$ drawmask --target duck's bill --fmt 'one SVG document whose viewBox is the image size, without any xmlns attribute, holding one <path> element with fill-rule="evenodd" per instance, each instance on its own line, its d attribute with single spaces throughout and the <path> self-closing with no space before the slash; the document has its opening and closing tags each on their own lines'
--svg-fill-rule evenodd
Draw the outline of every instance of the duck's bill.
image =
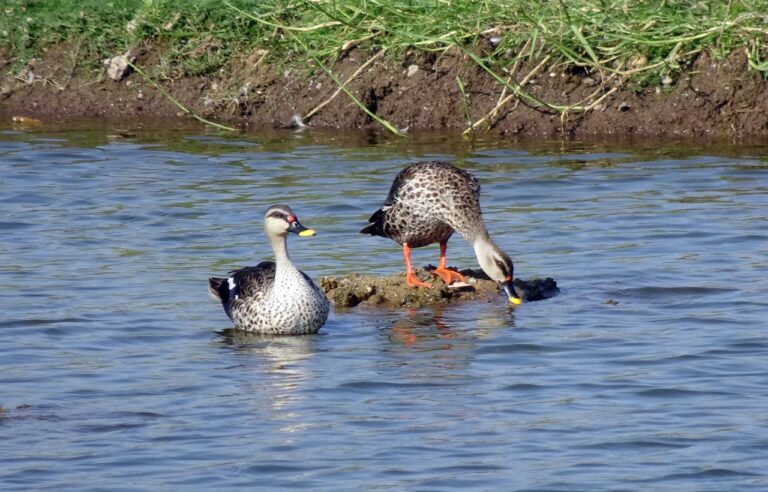
<svg viewBox="0 0 768 492">
<path fill-rule="evenodd" d="M 313 230 L 305 227 L 297 220 L 293 220 L 289 225 L 288 232 L 294 233 L 302 237 L 311 236 L 315 235 L 317 233 Z"/>
<path fill-rule="evenodd" d="M 522 298 L 518 297 L 515 291 L 512 280 L 504 282 L 502 282 L 502 286 L 509 299 L 511 305 L 516 306 L 522 304 Z"/>
</svg>

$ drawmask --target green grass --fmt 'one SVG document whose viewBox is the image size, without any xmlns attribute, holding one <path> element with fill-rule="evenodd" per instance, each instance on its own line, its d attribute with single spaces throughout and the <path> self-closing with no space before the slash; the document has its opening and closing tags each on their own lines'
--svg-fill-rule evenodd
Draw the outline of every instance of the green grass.
<svg viewBox="0 0 768 492">
<path fill-rule="evenodd" d="M 535 61 L 550 55 L 553 64 L 619 77 L 641 84 L 656 83 L 667 75 L 684 69 L 693 55 L 704 50 L 718 57 L 739 49 L 749 52 L 752 69 L 768 72 L 768 0 L 491 0 L 158 0 L 5 0 L 0 8 L 0 45 L 19 69 L 51 45 L 64 42 L 77 44 L 79 66 L 95 68 L 104 58 L 147 43 L 166 46 L 160 77 L 170 78 L 216 72 L 235 54 L 266 48 L 272 61 L 320 70 L 313 58 L 329 65 L 352 44 L 372 53 L 386 48 L 389 57 L 398 57 L 408 50 L 440 53 L 450 48 L 475 52 L 477 62 L 500 76 L 519 59 Z"/>
<path fill-rule="evenodd" d="M 6 0 L 0 8 L 0 44 L 13 58 L 14 65 L 18 67 L 41 55 L 42 51 L 52 45 L 63 42 L 70 42 L 80 46 L 81 59 L 96 58 L 114 50 L 125 50 L 131 42 L 123 31 L 126 24 L 134 13 L 137 2 L 128 0 L 108 2 L 100 2 L 96 0 L 86 0 L 82 2 L 60 1 L 32 1 Z"/>
</svg>

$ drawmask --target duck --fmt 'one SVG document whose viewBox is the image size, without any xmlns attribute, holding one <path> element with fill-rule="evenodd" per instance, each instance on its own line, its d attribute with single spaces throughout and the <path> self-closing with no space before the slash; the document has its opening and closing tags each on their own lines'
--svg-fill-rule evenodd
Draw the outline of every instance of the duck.
<svg viewBox="0 0 768 492">
<path fill-rule="evenodd" d="M 290 259 L 287 248 L 287 237 L 290 232 L 302 237 L 316 235 L 315 231 L 302 225 L 294 211 L 288 205 L 273 205 L 267 209 L 264 215 L 264 230 L 273 250 L 275 261 L 264 261 L 255 266 L 246 267 L 229 272 L 227 278 L 217 277 L 209 278 L 208 291 L 213 298 L 221 302 L 225 312 L 237 330 L 266 335 L 301 335 L 317 333 L 327 319 L 329 312 L 329 301 L 308 275 L 297 268 Z"/>
<path fill-rule="evenodd" d="M 431 287 L 429 283 L 421 281 L 414 275 L 411 260 L 411 249 L 438 243 L 440 248 L 439 266 L 432 273 L 440 278 L 447 284 L 465 280 L 463 275 L 447 268 L 447 243 L 453 233 L 457 232 L 472 245 L 480 267 L 492 279 L 500 283 L 511 304 L 519 305 L 522 301 L 513 288 L 514 266 L 509 255 L 499 248 L 491 238 L 483 219 L 479 201 L 480 193 L 480 183 L 474 175 L 445 161 L 420 161 L 404 167 L 395 178 L 383 206 L 370 216 L 368 223 L 359 233 L 390 238 L 402 246 L 406 272 L 406 283 L 413 287 Z"/>
</svg>

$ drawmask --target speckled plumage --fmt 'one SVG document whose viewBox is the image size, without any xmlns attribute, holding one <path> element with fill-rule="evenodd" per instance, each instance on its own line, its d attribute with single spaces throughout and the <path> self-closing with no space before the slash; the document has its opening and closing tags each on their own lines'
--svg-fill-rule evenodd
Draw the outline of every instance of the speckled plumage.
<svg viewBox="0 0 768 492">
<path fill-rule="evenodd" d="M 293 218 L 298 228 L 305 229 L 298 223 L 292 210 L 286 206 L 272 206 L 265 215 L 265 229 L 275 252 L 276 262 L 266 261 L 252 267 L 247 267 L 230 272 L 228 278 L 209 278 L 209 291 L 214 298 L 220 300 L 227 315 L 238 329 L 261 334 L 282 335 L 299 335 L 316 333 L 327 319 L 330 305 L 326 297 L 307 275 L 296 268 L 288 257 L 285 237 L 291 225 L 285 218 Z"/>
<path fill-rule="evenodd" d="M 473 175 L 448 163 L 440 161 L 422 161 L 408 166 L 397 175 L 382 208 L 373 214 L 369 220 L 370 224 L 360 232 L 391 238 L 401 245 L 406 243 L 415 248 L 446 241 L 456 230 L 471 243 L 475 236 L 485 230 L 479 202 L 480 184 Z"/>
<path fill-rule="evenodd" d="M 447 269 L 445 252 L 448 240 L 454 231 L 458 232 L 472 245 L 481 268 L 490 278 L 500 282 L 512 302 L 516 304 L 520 302 L 513 290 L 514 270 L 511 258 L 496 245 L 490 237 L 483 219 L 479 201 L 480 184 L 473 175 L 446 162 L 438 161 L 422 161 L 410 165 L 401 171 L 395 179 L 383 206 L 370 217 L 369 224 L 359 232 L 386 237 L 402 245 L 406 266 L 406 282 L 413 286 L 429 286 L 414 276 L 410 260 L 410 248 L 418 248 L 438 242 L 442 248 L 438 267 L 433 273 L 441 277 L 446 284 L 458 279 L 463 280 L 463 276 Z"/>
</svg>

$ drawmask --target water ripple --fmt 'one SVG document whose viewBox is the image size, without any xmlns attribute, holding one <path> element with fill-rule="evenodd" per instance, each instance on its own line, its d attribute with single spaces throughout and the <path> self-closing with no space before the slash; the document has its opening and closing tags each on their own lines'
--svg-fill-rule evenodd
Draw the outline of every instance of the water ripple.
<svg viewBox="0 0 768 492">
<path fill-rule="evenodd" d="M 436 136 L 395 141 L 372 134 L 357 142 L 339 134 L 296 133 L 223 135 L 216 132 L 131 130 L 129 139 L 118 141 L 106 130 L 40 130 L 35 133 L 0 131 L 1 202 L 0 281 L 0 430 L 5 448 L 0 457 L 0 485 L 9 490 L 233 489 L 554 490 L 761 490 L 767 488 L 768 439 L 765 432 L 768 289 L 765 149 L 756 145 L 711 149 L 652 145 L 628 148 L 578 143 L 539 144 L 532 148 L 508 142 L 454 141 Z M 482 180 L 484 215 L 496 243 L 513 256 L 519 277 L 554 276 L 564 292 L 552 301 L 524 304 L 511 313 L 501 298 L 489 303 L 406 310 L 336 310 L 317 337 L 272 338 L 233 333 L 220 307 L 207 296 L 206 277 L 272 256 L 262 231 L 261 214 L 270 203 L 287 202 L 321 234 L 306 241 L 290 240 L 291 258 L 311 276 L 358 271 L 385 275 L 404 268 L 398 244 L 356 233 L 384 199 L 393 178 L 404 164 L 420 158 L 449 158 Z M 473 248 L 457 235 L 450 241 L 449 262 L 475 266 Z M 414 250 L 416 264 L 435 263 L 437 246 Z"/>
</svg>

